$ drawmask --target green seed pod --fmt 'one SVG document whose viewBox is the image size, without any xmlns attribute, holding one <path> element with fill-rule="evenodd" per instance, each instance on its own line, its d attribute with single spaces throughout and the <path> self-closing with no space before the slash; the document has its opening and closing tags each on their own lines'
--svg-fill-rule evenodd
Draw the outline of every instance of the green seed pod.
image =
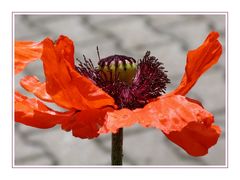
<svg viewBox="0 0 240 180">
<path fill-rule="evenodd" d="M 103 78 L 107 81 L 111 82 L 118 81 L 118 80 L 126 82 L 127 84 L 131 84 L 132 81 L 136 73 L 137 68 L 136 63 L 136 62 L 133 58 L 124 56 L 116 55 L 114 55 L 100 60 L 99 64 L 99 68 L 101 72 L 102 78 Z"/>
</svg>

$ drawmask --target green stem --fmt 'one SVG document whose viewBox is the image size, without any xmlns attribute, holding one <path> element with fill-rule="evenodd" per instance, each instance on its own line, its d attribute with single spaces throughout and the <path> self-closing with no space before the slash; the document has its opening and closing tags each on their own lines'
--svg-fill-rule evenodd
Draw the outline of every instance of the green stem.
<svg viewBox="0 0 240 180">
<path fill-rule="evenodd" d="M 112 159 L 112 165 L 122 165 L 123 151 L 123 128 L 120 128 L 117 133 L 113 134 L 112 135 L 112 157 L 111 155 Z"/>
</svg>

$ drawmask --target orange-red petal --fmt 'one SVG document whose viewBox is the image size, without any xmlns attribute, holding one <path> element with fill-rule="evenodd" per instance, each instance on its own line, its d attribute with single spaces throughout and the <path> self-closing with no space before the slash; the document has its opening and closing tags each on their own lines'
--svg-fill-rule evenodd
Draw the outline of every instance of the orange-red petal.
<svg viewBox="0 0 240 180">
<path fill-rule="evenodd" d="M 184 95 L 188 93 L 188 92 L 194 85 L 197 81 L 200 76 L 211 67 L 218 62 L 220 55 L 221 57 L 222 50 L 222 46 L 218 40 L 219 34 L 220 33 L 215 32 L 211 32 L 201 46 L 194 50 L 189 51 L 187 55 L 187 63 L 185 68 L 185 72 L 181 81 L 181 82 L 177 88 L 172 92 L 169 94 L 175 94 Z"/>
<path fill-rule="evenodd" d="M 40 43 L 25 41 L 16 41 L 15 44 L 15 63 L 14 61 L 15 67 L 15 74 L 17 74 L 23 70 L 27 64 L 35 60 L 40 59 L 40 58 L 42 54 L 42 44 Z"/>
<path fill-rule="evenodd" d="M 58 40 L 57 40 L 55 45 L 56 47 L 55 49 L 57 54 L 61 56 L 62 56 L 63 59 L 68 62 L 71 66 L 72 67 L 74 68 L 74 45 L 72 41 L 68 38 L 67 37 L 62 35 L 63 36 L 59 36 Z"/>
<path fill-rule="evenodd" d="M 219 127 L 211 124 L 215 121 L 213 115 L 204 109 L 199 104 L 187 99 L 186 97 L 178 95 L 172 95 L 167 96 L 163 96 L 159 97 L 156 101 L 152 101 L 143 108 L 134 110 L 132 111 L 124 109 L 120 110 L 116 110 L 112 112 L 107 113 L 107 118 L 100 132 L 103 133 L 111 132 L 115 133 L 118 128 L 125 127 L 133 124 L 137 122 L 146 127 L 152 127 L 157 128 L 163 131 L 166 136 L 175 143 L 183 148 L 187 152 L 191 155 L 196 156 L 203 155 L 207 153 L 209 148 L 216 143 L 221 132 Z"/>
<path fill-rule="evenodd" d="M 39 100 L 33 98 L 31 99 L 23 95 L 18 92 L 15 92 L 15 121 L 26 125 L 38 128 L 50 128 L 55 126 L 56 125 L 61 123 L 66 120 L 71 118 L 74 113 L 74 111 L 64 112 L 57 112 L 49 108 Z"/>
<path fill-rule="evenodd" d="M 64 36 L 60 36 L 59 40 L 57 41 L 56 45 L 49 39 L 45 39 L 43 42 L 43 52 L 42 57 L 46 79 L 46 89 L 48 94 L 53 98 L 54 102 L 61 106 L 69 109 L 73 108 L 81 110 L 99 108 L 110 105 L 114 105 L 114 99 L 106 93 L 100 88 L 93 84 L 93 82 L 84 76 L 80 75 L 75 69 L 72 63 L 73 61 L 73 45 L 72 41 L 68 38 Z"/>
<path fill-rule="evenodd" d="M 193 156 L 202 156 L 207 154 L 208 150 L 211 146 L 215 145 L 221 133 L 221 129 L 218 126 L 212 125 L 208 127 L 203 124 L 199 124 L 198 122 L 190 122 L 180 131 L 173 131 L 168 134 L 165 134 L 170 140 L 181 147 L 189 154 Z"/>
<path fill-rule="evenodd" d="M 103 125 L 99 130 L 99 133 L 108 133 L 110 132 L 115 133 L 117 132 L 119 128 L 128 127 L 138 122 L 138 118 L 134 117 L 134 112 L 128 109 L 124 108 L 120 110 L 115 110 L 112 112 L 108 112 L 106 115 L 105 119 L 106 119 Z"/>
<path fill-rule="evenodd" d="M 104 108 L 102 109 L 91 109 L 82 111 L 75 114 L 71 119 L 67 120 L 62 123 L 62 129 L 63 129 L 67 131 L 73 130 L 72 131 L 73 136 L 83 138 L 94 138 L 98 136 L 99 136 L 99 128 L 103 125 L 105 121 L 105 117 L 106 113 L 113 110 L 112 108 Z"/>
<path fill-rule="evenodd" d="M 21 79 L 20 83 L 23 88 L 29 92 L 33 93 L 35 96 L 42 100 L 46 101 L 51 102 L 53 101 L 51 97 L 46 91 L 46 83 L 41 83 L 37 77 L 35 76 L 25 76 L 25 77 Z"/>
</svg>

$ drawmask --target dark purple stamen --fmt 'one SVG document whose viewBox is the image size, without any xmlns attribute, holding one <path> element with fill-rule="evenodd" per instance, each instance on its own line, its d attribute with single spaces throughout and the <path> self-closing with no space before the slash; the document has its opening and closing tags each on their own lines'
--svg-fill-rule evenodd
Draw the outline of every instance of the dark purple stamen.
<svg viewBox="0 0 240 180">
<path fill-rule="evenodd" d="M 160 96 L 165 93 L 167 83 L 170 83 L 170 80 L 168 79 L 162 63 L 158 61 L 156 57 L 150 55 L 150 51 L 147 51 L 144 57 L 138 63 L 136 68 L 136 61 L 130 57 L 119 55 L 115 55 L 107 57 L 102 59 L 98 62 L 99 68 L 95 68 L 91 60 L 87 60 L 84 55 L 84 62 L 79 61 L 79 65 L 77 66 L 77 70 L 83 75 L 93 80 L 94 83 L 100 87 L 115 99 L 115 103 L 117 104 L 119 108 L 126 108 L 133 109 L 142 107 L 147 104 L 149 100 Z M 122 73 L 129 73 L 134 76 L 127 80 L 120 79 Z M 137 70 L 134 74 L 130 71 L 133 66 Z M 124 68 L 120 72 L 119 67 L 120 62 Z M 108 69 L 107 71 L 104 69 Z"/>
</svg>

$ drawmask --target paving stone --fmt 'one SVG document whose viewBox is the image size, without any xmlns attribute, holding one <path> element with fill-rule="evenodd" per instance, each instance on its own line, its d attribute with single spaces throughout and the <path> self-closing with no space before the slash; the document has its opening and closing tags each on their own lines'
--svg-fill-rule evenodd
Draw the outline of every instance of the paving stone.
<svg viewBox="0 0 240 180">
<path fill-rule="evenodd" d="M 38 37 L 41 36 L 41 32 L 37 31 L 31 31 L 28 29 L 32 29 L 27 22 L 29 22 L 25 20 L 24 16 L 16 15 L 15 18 L 14 33 L 15 31 L 14 36 L 16 40 L 30 40 L 35 41 L 33 40 L 38 40 Z"/>
<path fill-rule="evenodd" d="M 192 21 L 187 24 L 187 25 L 188 26 L 179 24 L 174 27 L 175 28 L 170 28 L 168 31 L 177 37 L 178 37 L 187 44 L 186 50 L 189 50 L 197 48 L 198 46 L 202 44 L 202 43 L 205 39 L 210 31 L 208 31 L 208 27 L 205 25 L 207 24 L 202 21 Z"/>
<path fill-rule="evenodd" d="M 188 21 L 195 21 L 197 19 L 202 18 L 198 16 L 186 15 L 174 15 L 176 14 L 169 15 L 165 15 L 159 14 L 157 15 L 148 15 L 147 17 L 151 20 L 153 24 L 160 28 L 170 27 L 171 26 L 175 26 L 179 24 L 185 23 L 186 21 L 190 22 Z"/>
<path fill-rule="evenodd" d="M 87 139 L 85 140 L 73 137 L 71 133 L 72 132 L 65 132 L 59 129 L 61 128 L 59 126 L 56 131 L 52 131 L 49 133 L 43 133 L 40 135 L 34 137 L 34 140 L 38 140 L 45 139 L 44 143 L 46 144 L 50 151 L 51 151 L 57 156 L 60 161 L 61 165 L 108 165 L 110 161 L 110 155 L 107 156 L 104 151 L 103 151 L 99 148 L 97 146 L 94 142 L 94 140 L 89 140 Z"/>
<path fill-rule="evenodd" d="M 129 19 L 133 17 L 134 16 L 125 15 L 125 16 L 119 15 L 111 15 L 107 14 L 103 15 L 97 14 L 99 15 L 87 15 L 87 17 L 88 17 L 91 24 L 97 24 L 97 25 L 101 24 L 116 23 L 116 21 L 122 21 L 126 20 L 126 18 L 127 16 L 127 19 Z"/>
<path fill-rule="evenodd" d="M 179 43 L 170 43 L 163 46 L 152 48 L 151 51 L 152 55 L 156 56 L 164 65 L 164 66 L 168 72 L 169 73 L 167 73 L 170 79 L 172 79 L 171 77 L 177 74 L 178 74 L 182 75 L 184 72 L 186 61 L 186 53 L 182 51 L 180 46 Z M 181 76 L 178 78 L 181 79 Z"/>
<path fill-rule="evenodd" d="M 93 42 L 90 44 L 86 45 L 81 43 L 77 44 L 77 46 L 79 50 L 80 51 L 76 52 L 78 59 L 79 57 L 82 61 L 83 60 L 83 56 L 81 55 L 85 55 L 88 59 L 89 58 L 93 61 L 95 65 L 97 65 L 98 59 L 96 47 L 98 46 L 100 54 L 100 57 L 103 58 L 116 54 L 124 54 L 124 52 L 120 49 L 119 49 L 115 46 L 115 42 L 111 40 L 107 39 L 102 36 L 102 39 L 97 39 Z"/>
<path fill-rule="evenodd" d="M 198 80 L 198 81 L 191 91 L 196 93 L 201 97 L 203 97 L 205 107 L 210 110 L 221 109 L 219 108 L 225 107 L 225 84 L 222 78 L 221 73 L 223 72 L 215 71 L 217 72 L 211 71 L 206 73 Z"/>
<path fill-rule="evenodd" d="M 207 21 L 208 21 L 211 27 L 215 29 L 213 30 L 219 31 L 223 33 L 225 29 L 224 30 L 224 26 L 223 28 L 224 24 L 226 24 L 226 19 L 224 15 L 214 15 L 210 16 L 206 16 L 205 19 Z"/>
<path fill-rule="evenodd" d="M 81 16 L 68 16 L 61 20 L 53 21 L 46 23 L 42 24 L 42 28 L 43 27 L 53 32 L 53 39 L 57 38 L 60 35 L 65 35 L 69 37 L 71 39 L 76 42 L 79 41 L 85 41 L 94 38 L 96 38 L 96 34 L 92 33 L 88 28 L 81 23 Z"/>
<path fill-rule="evenodd" d="M 113 33 L 113 35 L 118 37 L 119 38 L 121 42 L 123 47 L 127 49 L 132 48 L 136 48 L 140 46 L 144 46 L 145 44 L 157 42 L 162 41 L 166 41 L 166 37 L 162 36 L 160 36 L 146 27 L 143 20 L 145 20 L 141 16 L 129 22 L 130 21 L 120 21 L 120 23 L 110 24 L 108 24 L 108 26 L 103 25 L 97 27 L 103 30 Z"/>
<path fill-rule="evenodd" d="M 14 152 L 16 156 L 15 157 L 15 164 L 17 165 L 21 165 L 23 163 L 30 163 L 27 161 L 31 161 L 31 159 L 34 161 L 37 159 L 38 159 L 37 161 L 42 158 L 30 158 L 29 157 L 29 156 L 34 157 L 34 156 L 38 156 L 43 154 L 42 150 L 37 147 L 30 145 L 25 145 L 27 144 L 23 141 L 18 132 L 16 132 L 15 135 L 15 142 L 14 146 L 15 146 Z M 33 161 L 31 164 L 34 163 Z"/>
<path fill-rule="evenodd" d="M 27 17 L 28 21 L 33 22 L 37 22 L 39 24 L 46 23 L 50 22 L 50 23 L 54 21 L 66 21 L 64 20 L 69 18 L 69 16 L 69 15 L 61 15 L 45 14 L 33 14 L 29 15 L 24 15 Z M 70 16 L 74 16 L 75 15 L 71 15 Z M 24 16 L 23 14 L 22 16 Z"/>
</svg>

